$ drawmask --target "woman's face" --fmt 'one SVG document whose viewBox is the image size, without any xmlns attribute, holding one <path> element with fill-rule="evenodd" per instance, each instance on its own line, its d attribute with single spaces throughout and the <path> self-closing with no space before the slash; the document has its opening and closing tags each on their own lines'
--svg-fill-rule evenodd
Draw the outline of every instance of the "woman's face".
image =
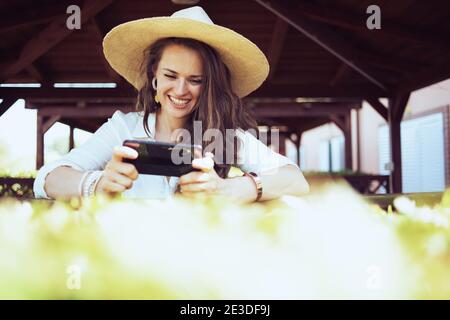
<svg viewBox="0 0 450 320">
<path fill-rule="evenodd" d="M 183 118 L 187 116 L 191 113 L 199 98 L 202 86 L 203 74 L 202 60 L 199 54 L 192 49 L 175 44 L 165 47 L 156 71 L 157 85 L 157 93 L 161 106 L 163 112 L 167 112 L 172 117 L 179 118 Z"/>
</svg>

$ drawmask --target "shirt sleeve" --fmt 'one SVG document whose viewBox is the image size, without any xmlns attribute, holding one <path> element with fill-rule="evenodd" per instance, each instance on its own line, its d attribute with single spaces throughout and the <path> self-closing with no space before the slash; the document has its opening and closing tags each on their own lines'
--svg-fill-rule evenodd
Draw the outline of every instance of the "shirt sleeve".
<svg viewBox="0 0 450 320">
<path fill-rule="evenodd" d="M 286 157 L 274 151 L 268 147 L 261 141 L 257 139 L 254 135 L 247 131 L 237 130 L 237 135 L 240 141 L 240 145 L 237 160 L 237 164 L 240 169 L 245 172 L 254 172 L 258 174 L 263 173 L 276 173 L 277 169 L 285 165 L 292 165 L 298 168 L 297 164 Z"/>
<path fill-rule="evenodd" d="M 122 145 L 123 141 L 132 137 L 131 133 L 131 129 L 136 123 L 137 117 L 132 113 L 125 114 L 120 111 L 116 111 L 110 119 L 105 123 L 81 146 L 73 149 L 67 154 L 63 156 L 58 160 L 45 165 L 40 169 L 34 182 L 33 189 L 36 198 L 49 198 L 44 189 L 45 180 L 48 174 L 57 167 L 64 166 L 68 166 L 80 171 L 95 170 L 99 170 L 103 169 L 111 158 L 113 152 L 113 148 L 118 145 Z"/>
</svg>

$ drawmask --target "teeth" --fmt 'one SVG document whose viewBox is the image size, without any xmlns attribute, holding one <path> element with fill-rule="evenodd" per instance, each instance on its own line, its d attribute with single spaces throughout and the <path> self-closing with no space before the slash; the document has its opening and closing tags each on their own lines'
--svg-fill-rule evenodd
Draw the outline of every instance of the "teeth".
<svg viewBox="0 0 450 320">
<path fill-rule="evenodd" d="M 169 96 L 169 99 L 174 103 L 178 105 L 183 105 L 187 104 L 190 100 L 179 99 Z"/>
</svg>

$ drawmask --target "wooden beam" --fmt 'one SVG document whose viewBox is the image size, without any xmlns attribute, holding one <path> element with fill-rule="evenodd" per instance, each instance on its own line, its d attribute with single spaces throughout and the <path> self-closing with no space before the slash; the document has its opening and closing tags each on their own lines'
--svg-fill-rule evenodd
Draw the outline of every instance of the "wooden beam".
<svg viewBox="0 0 450 320">
<path fill-rule="evenodd" d="M 385 97 L 388 95 L 376 87 L 364 85 L 341 85 L 332 87 L 321 84 L 271 84 L 266 83 L 248 97 L 253 98 L 257 97 L 262 98 L 287 98 L 310 97 L 361 98 L 374 97 Z M 40 99 L 51 98 L 72 99 L 76 98 L 91 99 L 132 98 L 136 98 L 137 95 L 136 90 L 130 87 L 118 88 L 42 88 L 12 88 L 0 87 L 0 97 L 12 97 L 28 99 Z"/>
<path fill-rule="evenodd" d="M 450 78 L 450 62 L 446 55 L 445 57 L 445 61 L 440 63 L 435 64 L 431 66 L 426 67 L 415 73 L 409 75 L 403 79 L 395 90 L 397 92 L 411 92 L 431 85 Z"/>
<path fill-rule="evenodd" d="M 329 118 L 332 122 L 336 124 L 337 127 L 344 133 L 344 132 L 346 129 L 345 124 L 345 120 L 342 116 L 333 114 L 331 114 L 330 113 Z"/>
<path fill-rule="evenodd" d="M 47 5 L 41 4 L 38 6 L 32 6 L 30 5 L 28 10 L 15 11 L 18 13 L 8 12 L 3 12 L 2 18 L 0 21 L 0 34 L 8 32 L 13 32 L 21 28 L 33 26 L 51 21 L 66 16 L 66 9 L 69 4 L 80 4 L 80 0 L 75 0 L 70 3 L 66 1 L 57 1 Z"/>
<path fill-rule="evenodd" d="M 44 76 L 45 72 L 40 69 L 42 68 L 38 67 L 35 63 L 30 63 L 29 65 L 25 67 L 25 69 L 31 76 L 36 82 L 43 84 L 48 84 L 48 82 L 46 78 L 46 76 Z"/>
<path fill-rule="evenodd" d="M 315 5 L 305 2 L 300 2 L 297 6 L 299 14 L 303 15 L 315 21 L 322 22 L 334 26 L 353 31 L 362 32 L 368 32 L 368 30 L 365 23 L 360 22 L 367 18 L 365 11 L 360 11 L 360 15 L 355 14 L 347 10 L 343 10 L 331 4 L 324 6 Z M 426 45 L 433 47 L 439 47 L 443 49 L 450 50 L 450 47 L 445 38 L 439 36 L 441 32 L 440 30 L 434 30 L 434 31 L 419 29 L 415 26 L 402 26 L 395 22 L 390 21 L 383 18 L 382 23 L 382 28 L 378 31 L 380 34 L 390 36 L 399 39 Z"/>
<path fill-rule="evenodd" d="M 255 115 L 255 117 L 257 121 L 258 125 L 265 125 L 270 127 L 273 126 L 279 126 L 283 125 L 279 122 L 272 119 L 266 117 L 258 116 Z"/>
<path fill-rule="evenodd" d="M 42 132 L 45 134 L 56 122 L 60 120 L 60 116 L 58 115 L 50 115 L 52 116 L 44 117 L 43 116 L 42 128 Z"/>
<path fill-rule="evenodd" d="M 123 80 L 119 74 L 111 67 L 105 58 L 103 51 L 103 47 L 102 45 L 103 39 L 107 32 L 104 29 L 99 21 L 98 17 L 92 17 L 91 21 L 95 35 L 97 38 L 97 44 L 96 46 L 97 52 L 101 60 L 108 75 L 111 79 L 114 82 L 118 83 L 118 84 L 122 82 Z"/>
<path fill-rule="evenodd" d="M 336 85 L 336 83 L 342 79 L 348 73 L 350 69 L 349 68 L 345 63 L 341 63 L 337 70 L 336 70 L 335 74 L 331 80 L 330 79 L 329 85 L 332 86 Z"/>
<path fill-rule="evenodd" d="M 286 7 L 271 0 L 254 0 L 258 3 L 279 17 L 283 19 L 296 29 L 353 69 L 369 81 L 382 90 L 387 91 L 387 86 L 374 75 L 360 59 L 355 52 L 355 49 L 348 45 L 346 40 L 342 38 L 338 33 L 323 26 L 300 15 L 295 15 Z"/>
<path fill-rule="evenodd" d="M 44 117 L 49 117 L 72 118 L 107 118 L 112 116 L 116 110 L 120 110 L 124 112 L 129 112 L 134 111 L 134 108 L 125 108 L 123 107 L 117 108 L 93 107 L 89 107 L 84 108 L 66 107 L 45 107 L 39 108 L 39 114 Z"/>
<path fill-rule="evenodd" d="M 380 89 L 370 85 L 349 85 L 327 86 L 322 83 L 320 84 L 297 84 L 293 83 L 287 84 L 273 84 L 266 83 L 248 97 L 288 98 L 309 97 L 352 98 L 362 98 L 366 96 L 384 97 L 388 95 L 385 92 Z"/>
<path fill-rule="evenodd" d="M 280 18 L 277 18 L 272 35 L 271 43 L 269 48 L 268 55 L 268 59 L 270 66 L 270 70 L 269 75 L 267 80 L 271 80 L 276 70 L 281 54 L 284 44 L 287 32 L 289 28 L 288 23 L 284 20 Z"/>
<path fill-rule="evenodd" d="M 93 133 L 103 124 L 104 124 L 106 119 L 97 119 L 91 118 L 87 119 L 77 118 L 62 118 L 59 122 L 66 125 L 70 127 L 71 126 L 88 132 Z"/>
<path fill-rule="evenodd" d="M 11 98 L 4 98 L 2 102 L 0 104 L 0 118 L 17 100 L 18 99 Z"/>
<path fill-rule="evenodd" d="M 395 96 L 394 103 L 393 108 L 394 106 L 393 113 L 393 117 L 394 116 L 396 120 L 401 121 L 403 117 L 404 113 L 405 110 L 410 97 L 410 92 L 400 92 Z"/>
<path fill-rule="evenodd" d="M 123 98 L 136 98 L 137 94 L 135 90 L 130 88 L 122 88 L 118 89 L 112 88 L 22 88 L 0 87 L 0 96 L 7 97 L 14 97 L 26 99 L 63 99 L 72 101 L 75 100 L 83 99 L 87 101 L 92 100 L 102 101 L 100 99 Z"/>
<path fill-rule="evenodd" d="M 59 17 L 25 44 L 20 53 L 19 58 L 11 63 L 0 71 L 0 82 L 7 80 L 21 71 L 31 63 L 40 57 L 57 44 L 59 43 L 72 33 L 73 30 L 69 30 L 66 25 L 67 16 Z M 81 23 L 84 23 L 111 4 L 114 0 L 86 0 L 81 10 Z"/>
<path fill-rule="evenodd" d="M 329 117 L 327 117 L 321 116 L 323 117 L 299 118 L 273 118 L 272 120 L 279 122 L 279 125 L 288 127 L 291 130 L 296 130 L 307 131 L 309 130 L 325 124 L 329 122 Z"/>
<path fill-rule="evenodd" d="M 364 99 L 372 106 L 372 108 L 376 111 L 387 121 L 388 121 L 388 109 L 376 98 L 366 98 L 368 99 Z"/>
<path fill-rule="evenodd" d="M 331 114 L 343 115 L 349 112 L 353 108 L 358 108 L 359 104 L 331 103 L 319 103 L 309 104 L 312 106 L 308 108 L 303 107 L 308 104 L 300 103 L 282 103 L 278 104 L 260 104 L 254 107 L 253 111 L 256 117 L 269 118 L 275 117 L 279 118 L 308 117 L 327 117 Z"/>
<path fill-rule="evenodd" d="M 70 107 L 79 102 L 82 102 L 94 105 L 101 104 L 106 104 L 111 106 L 112 104 L 117 105 L 135 105 L 136 97 L 114 97 L 113 95 L 109 97 L 76 97 L 78 98 L 70 97 L 60 97 L 54 98 L 50 97 L 44 98 L 29 98 L 25 101 L 27 101 L 26 108 L 34 109 L 33 105 L 45 105 L 50 107 L 52 105 L 62 106 L 68 104 Z"/>
</svg>

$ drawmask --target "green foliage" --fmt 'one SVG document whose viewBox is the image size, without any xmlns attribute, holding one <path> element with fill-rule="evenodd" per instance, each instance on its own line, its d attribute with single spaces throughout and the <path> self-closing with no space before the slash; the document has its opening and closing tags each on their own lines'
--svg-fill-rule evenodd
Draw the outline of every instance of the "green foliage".
<svg viewBox="0 0 450 320">
<path fill-rule="evenodd" d="M 21 178 L 35 178 L 37 173 L 37 171 L 35 170 L 25 170 L 12 172 L 11 170 L 5 169 L 0 169 L 0 177 Z"/>
</svg>

